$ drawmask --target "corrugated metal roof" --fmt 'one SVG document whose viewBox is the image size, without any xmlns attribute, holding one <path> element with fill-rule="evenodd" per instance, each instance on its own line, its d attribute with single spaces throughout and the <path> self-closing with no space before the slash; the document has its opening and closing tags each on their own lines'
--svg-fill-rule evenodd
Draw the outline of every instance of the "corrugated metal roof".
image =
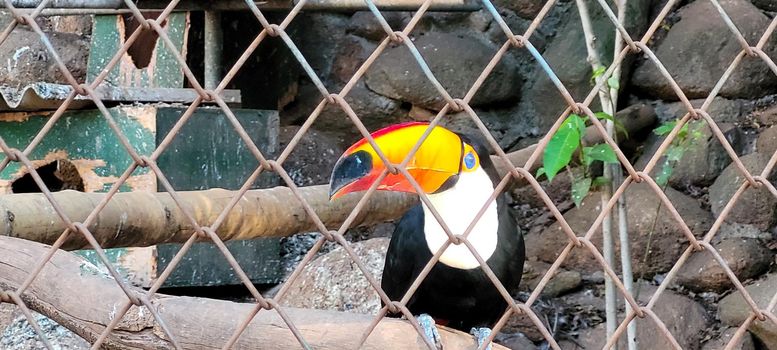
<svg viewBox="0 0 777 350">
<path fill-rule="evenodd" d="M 31 111 L 54 110 L 58 108 L 73 90 L 69 85 L 40 82 L 28 85 L 20 89 L 8 86 L 0 85 L 0 111 Z M 104 85 L 95 90 L 100 99 L 105 102 L 136 103 L 191 103 L 197 96 L 197 92 L 192 89 L 115 87 Z M 241 103 L 240 90 L 224 90 L 221 95 L 227 104 L 237 105 Z M 93 106 L 93 102 L 86 96 L 76 96 L 68 109 L 80 109 Z"/>
</svg>

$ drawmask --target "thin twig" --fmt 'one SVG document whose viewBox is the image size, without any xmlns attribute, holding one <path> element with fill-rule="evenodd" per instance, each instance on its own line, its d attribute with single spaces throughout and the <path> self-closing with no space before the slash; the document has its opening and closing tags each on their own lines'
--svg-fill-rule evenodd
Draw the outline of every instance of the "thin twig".
<svg viewBox="0 0 777 350">
<path fill-rule="evenodd" d="M 625 287 L 630 293 L 632 288 L 632 280 L 629 248 L 628 226 L 625 201 L 623 195 L 618 202 L 619 232 Z M 595 38 L 587 5 L 584 0 L 576 0 L 583 29 L 588 56 L 588 61 L 592 67 L 592 71 L 596 72 L 604 67 L 594 44 Z M 615 291 L 612 279 L 605 274 L 605 288 L 607 331 L 608 338 L 613 336 L 617 327 L 617 307 Z M 612 195 L 612 186 L 618 186 L 622 180 L 622 175 L 619 167 L 611 166 L 605 164 L 603 176 L 608 183 L 601 192 L 602 207 L 606 207 Z M 606 262 L 612 266 L 614 261 L 614 246 L 612 234 L 612 218 L 609 212 L 602 221 L 603 247 L 603 255 Z M 618 86 L 609 86 L 601 89 L 598 94 L 603 111 L 614 117 L 617 106 Z M 628 329 L 630 350 L 636 350 L 636 345 L 633 341 L 636 334 L 635 322 L 631 322 Z M 615 56 L 619 53 L 623 46 L 623 39 L 616 29 L 615 34 Z M 618 18 L 621 24 L 625 21 L 625 0 L 618 6 Z M 614 124 L 608 119 L 605 123 L 608 134 L 613 137 Z M 617 65 L 611 78 L 616 81 L 620 80 L 621 67 Z M 599 76 L 595 78 L 598 84 L 603 77 Z M 631 306 L 627 305 L 626 313 L 630 311 Z"/>
<path fill-rule="evenodd" d="M 627 208 L 627 194 L 623 193 L 619 198 L 617 202 L 618 216 L 618 224 L 622 270 L 623 281 L 627 292 L 632 293 L 633 289 L 633 273 L 631 261 L 629 238 Z M 637 323 L 633 321 L 629 323 L 627 330 L 627 341 L 629 350 L 638 350 L 636 339 L 637 333 Z M 627 0 L 613 0 L 618 10 L 618 20 L 621 25 L 625 25 L 625 20 Z M 612 165 L 613 170 L 613 175 L 612 184 L 613 188 L 620 185 L 623 180 L 622 173 L 617 165 Z M 624 42 L 620 31 L 616 30 L 615 35 L 614 55 L 618 55 L 623 48 Z M 620 83 L 615 86 L 610 86 L 610 96 L 614 111 L 617 105 Z M 621 77 L 622 66 L 619 65 L 615 67 L 612 78 L 619 82 Z M 613 123 L 607 123 L 608 133 L 617 140 L 617 133 L 613 133 Z M 628 315 L 631 311 L 631 305 L 625 302 L 625 311 Z"/>
</svg>

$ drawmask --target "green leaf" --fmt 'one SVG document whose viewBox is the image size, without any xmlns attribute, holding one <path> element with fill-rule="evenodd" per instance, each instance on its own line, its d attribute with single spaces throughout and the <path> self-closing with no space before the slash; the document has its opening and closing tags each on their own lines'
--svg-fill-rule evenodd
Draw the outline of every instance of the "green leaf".
<svg viewBox="0 0 777 350">
<path fill-rule="evenodd" d="M 595 115 L 598 119 L 603 120 L 607 120 L 612 121 L 616 129 L 621 133 L 623 133 L 628 139 L 628 132 L 622 122 L 614 118 L 614 117 L 607 113 L 603 112 L 596 112 Z"/>
<path fill-rule="evenodd" d="M 576 114 L 570 114 L 566 121 L 564 122 L 568 122 L 573 123 L 578 130 L 578 132 L 581 136 L 581 137 L 585 135 L 586 129 L 586 124 L 587 116 L 582 117 Z"/>
<path fill-rule="evenodd" d="M 668 134 L 673 130 L 676 125 L 677 121 L 669 121 L 664 123 L 655 129 L 653 130 L 654 134 L 661 136 L 667 135 Z"/>
<path fill-rule="evenodd" d="M 603 176 L 599 176 L 595 178 L 594 177 L 592 184 L 594 186 L 602 186 L 607 185 L 610 181 L 604 177 Z"/>
<path fill-rule="evenodd" d="M 678 138 L 681 140 L 685 140 L 687 137 L 689 133 L 689 123 L 687 123 L 683 125 L 678 134 Z"/>
<path fill-rule="evenodd" d="M 618 90 L 620 89 L 619 80 L 613 76 L 611 76 L 607 81 L 608 86 L 613 89 Z"/>
<path fill-rule="evenodd" d="M 596 78 L 604 74 L 606 70 L 606 67 L 602 66 L 600 66 L 593 71 L 593 78 Z"/>
<path fill-rule="evenodd" d="M 607 68 L 602 66 L 597 68 L 593 71 L 591 79 L 591 82 L 593 85 L 596 81 L 596 79 L 604 74 Z"/>
<path fill-rule="evenodd" d="M 575 150 L 579 147 L 581 136 L 579 129 L 579 124 L 584 123 L 578 115 L 570 115 L 562 124 L 561 126 L 553 136 L 545 148 L 543 156 L 543 165 L 545 169 L 545 174 L 551 182 L 558 171 L 568 165 Z"/>
<path fill-rule="evenodd" d="M 580 207 L 582 201 L 586 196 L 589 192 L 592 183 L 592 179 L 588 177 L 582 178 L 575 178 L 575 180 L 572 184 L 572 188 L 571 195 L 574 202 L 577 207 Z"/>
<path fill-rule="evenodd" d="M 592 147 L 583 147 L 581 151 L 581 156 L 583 164 L 587 167 L 590 166 L 594 159 L 590 157 L 590 153 L 592 149 Z"/>
<path fill-rule="evenodd" d="M 590 163 L 588 160 L 586 165 L 590 165 L 593 161 L 598 160 L 607 163 L 615 164 L 619 163 L 618 159 L 615 153 L 611 147 L 608 144 L 602 143 L 596 145 L 592 147 L 584 147 L 585 159 L 590 157 Z"/>
<path fill-rule="evenodd" d="M 544 167 L 540 167 L 537 171 L 535 177 L 538 181 L 539 180 L 541 176 L 546 174 L 545 168 Z"/>
<path fill-rule="evenodd" d="M 602 120 L 609 120 L 615 122 L 615 119 L 609 114 L 605 112 L 597 112 L 593 114 L 599 119 Z"/>
<path fill-rule="evenodd" d="M 663 165 L 661 169 L 655 179 L 655 180 L 658 185 L 662 187 L 666 185 L 673 172 L 673 168 L 670 162 L 667 158 L 667 160 L 665 160 Z"/>
</svg>

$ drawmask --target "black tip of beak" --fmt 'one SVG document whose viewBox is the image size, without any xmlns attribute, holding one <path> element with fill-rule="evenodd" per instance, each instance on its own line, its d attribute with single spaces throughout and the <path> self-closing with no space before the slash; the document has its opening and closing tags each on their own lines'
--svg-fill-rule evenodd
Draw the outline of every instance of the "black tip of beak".
<svg viewBox="0 0 777 350">
<path fill-rule="evenodd" d="M 366 151 L 361 150 L 351 154 L 340 158 L 335 165 L 330 180 L 330 188 L 329 193 L 330 199 L 339 191 L 346 186 L 369 174 L 372 169 L 372 156 Z"/>
</svg>

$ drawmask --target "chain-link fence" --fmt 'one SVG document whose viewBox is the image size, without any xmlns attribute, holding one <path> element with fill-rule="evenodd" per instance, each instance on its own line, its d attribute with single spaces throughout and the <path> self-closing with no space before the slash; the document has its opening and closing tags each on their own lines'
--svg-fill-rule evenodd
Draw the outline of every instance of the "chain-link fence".
<svg viewBox="0 0 777 350">
<path fill-rule="evenodd" d="M 157 292 L 196 240 L 209 239 L 218 247 L 255 299 L 254 310 L 239 324 L 223 348 L 231 348 L 259 312 L 276 312 L 302 346 L 311 348 L 304 335 L 288 316 L 281 303 L 286 293 L 326 241 L 336 242 L 341 245 L 378 294 L 385 305 L 361 337 L 363 344 L 388 312 L 404 314 L 430 348 L 434 348 L 406 305 L 449 244 L 468 246 L 491 281 L 510 306 L 493 327 L 492 339 L 514 313 L 528 316 L 553 349 L 560 349 L 556 341 L 532 308 L 545 287 L 571 252 L 576 249 L 592 254 L 632 308 L 605 347 L 610 348 L 624 332 L 628 323 L 638 317 L 652 320 L 671 344 L 680 347 L 664 323 L 652 310 L 685 261 L 694 254 L 710 254 L 723 269 L 750 307 L 750 315 L 729 342 L 729 348 L 736 344 L 753 321 L 769 319 L 777 325 L 777 316 L 771 311 L 777 303 L 777 292 L 767 305 L 758 305 L 710 242 L 716 234 L 733 206 L 748 188 L 763 186 L 776 197 L 777 190 L 766 178 L 777 161 L 775 153 L 759 175 L 747 170 L 707 110 L 727 79 L 743 61 L 761 59 L 777 75 L 777 65 L 762 50 L 777 25 L 777 18 L 773 19 L 755 46 L 748 42 L 716 0 L 710 0 L 742 48 L 699 109 L 694 107 L 648 44 L 667 15 L 678 1 L 669 0 L 640 39 L 632 38 L 605 0 L 597 0 L 617 31 L 622 34 L 625 46 L 583 101 L 575 100 L 532 44 L 532 35 L 557 1 L 549 0 L 523 33 L 516 35 L 489 0 L 482 0 L 482 5 L 504 32 L 504 43 L 464 96 L 452 96 L 435 77 L 411 39 L 411 33 L 430 7 L 432 0 L 424 1 L 404 29 L 392 28 L 372 0 L 365 0 L 366 5 L 385 32 L 385 37 L 339 92 L 330 92 L 285 30 L 307 4 L 305 0 L 298 1 L 281 23 L 271 24 L 253 1 L 246 1 L 246 9 L 252 12 L 262 30 L 214 89 L 204 89 L 160 24 L 174 11 L 179 1 L 172 0 L 157 18 L 146 18 L 131 0 L 124 2 L 140 25 L 128 38 L 95 80 L 87 84 L 79 84 L 35 20 L 51 2 L 44 0 L 33 10 L 16 9 L 6 0 L 5 6 L 15 18 L 0 34 L 0 45 L 17 26 L 27 26 L 38 35 L 73 90 L 25 149 L 12 148 L 0 137 L 0 147 L 4 155 L 0 165 L 0 171 L 13 162 L 21 163 L 27 169 L 67 228 L 25 281 L 15 290 L 0 290 L 0 301 L 17 304 L 48 348 L 52 348 L 25 302 L 25 294 L 44 266 L 69 237 L 80 235 L 86 239 L 127 297 L 116 309 L 110 323 L 92 345 L 99 349 L 133 305 L 148 310 L 169 341 L 178 349 L 182 345 L 152 304 Z M 480 130 L 495 154 L 511 167 L 475 218 L 479 219 L 491 202 L 516 180 L 528 181 L 561 226 L 568 239 L 567 245 L 524 303 L 516 302 L 467 239 L 470 229 L 459 235 L 446 230 L 449 240 L 434 255 L 401 300 L 391 300 L 357 256 L 343 235 L 377 188 L 377 183 L 390 173 L 405 175 L 438 221 L 442 219 L 405 166 L 428 134 L 450 112 L 465 112 Z M 225 218 L 261 173 L 275 172 L 296 196 L 322 235 L 273 298 L 266 298 L 257 289 L 216 233 Z M 135 170 L 148 168 L 196 230 L 146 293 L 137 292 L 125 283 L 89 229 L 99 214 Z M 33 149 L 44 139 L 77 96 L 89 96 L 133 161 L 82 223 L 71 220 L 44 183 L 29 157 Z M 328 230 L 283 167 L 284 162 L 327 105 L 335 105 L 341 108 L 388 166 L 337 231 Z M 184 75 L 199 94 L 150 156 L 142 156 L 135 150 L 95 91 L 143 31 L 156 31 L 183 68 Z M 157 164 L 157 160 L 200 105 L 206 102 L 218 105 L 260 164 L 211 226 L 201 226 L 182 203 L 180 197 Z M 280 37 L 321 94 L 321 101 L 277 159 L 268 159 L 255 144 L 220 95 L 260 44 L 268 37 Z M 345 98 L 383 51 L 392 44 L 405 46 L 446 103 L 406 159 L 400 164 L 390 164 Z M 641 306 L 627 290 L 591 240 L 606 215 L 631 184 L 646 182 L 671 214 L 687 239 L 687 248 L 647 303 Z M 606 142 L 613 148 L 627 176 L 587 232 L 574 232 L 530 171 L 562 122 L 572 113 L 586 115 Z M 485 80 L 509 50 L 527 50 L 544 70 L 568 105 L 525 164 L 513 164 L 469 104 Z M 643 170 L 635 169 L 589 107 L 615 70 L 630 55 L 645 55 L 660 71 L 687 110 Z M 705 120 L 745 179 L 703 239 L 697 239 L 655 180 L 649 175 L 685 124 L 692 120 Z"/>
</svg>

